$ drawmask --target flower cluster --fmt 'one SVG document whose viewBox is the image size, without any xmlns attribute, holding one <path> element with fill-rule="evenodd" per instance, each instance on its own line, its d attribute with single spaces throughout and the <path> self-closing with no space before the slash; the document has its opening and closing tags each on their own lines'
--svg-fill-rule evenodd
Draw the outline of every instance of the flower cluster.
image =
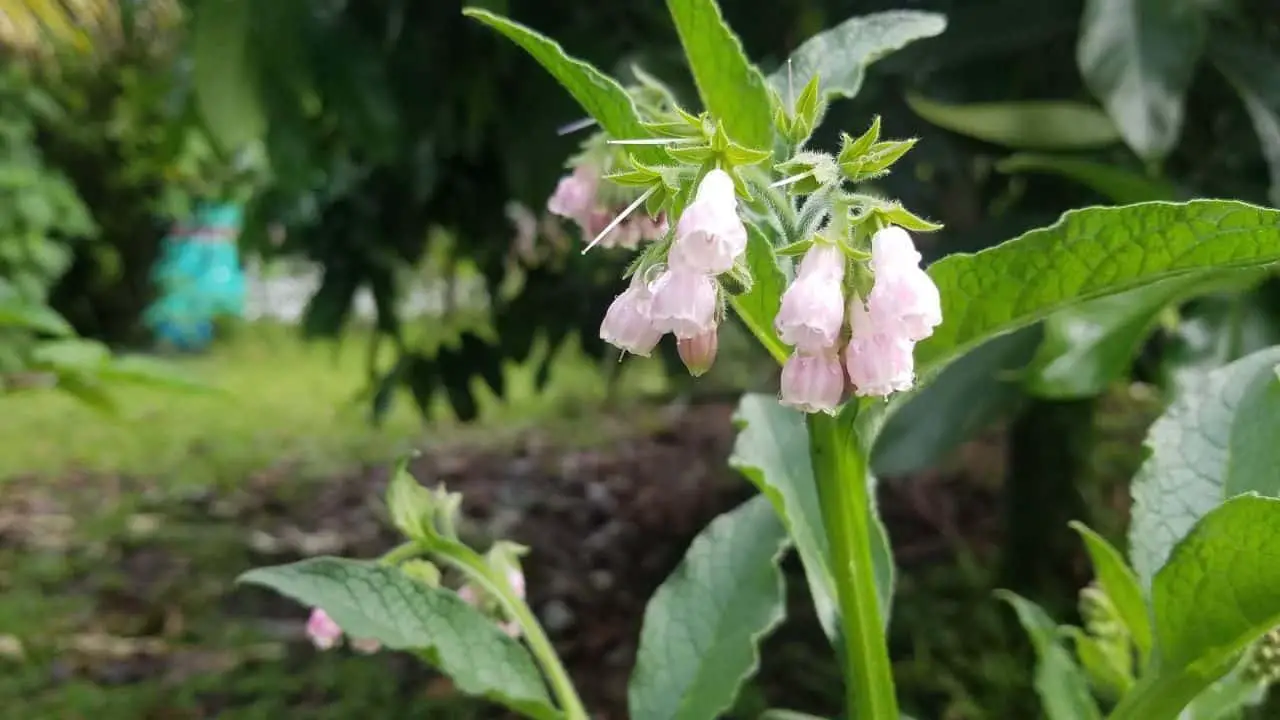
<svg viewBox="0 0 1280 720">
<path fill-rule="evenodd" d="M 704 374 L 714 362 L 718 344 L 718 325 L 722 316 L 722 289 L 718 281 L 720 275 L 731 270 L 744 255 L 747 244 L 747 230 L 738 212 L 733 178 L 723 170 L 715 169 L 707 173 L 700 183 L 692 201 L 680 217 L 665 261 L 636 272 L 628 289 L 616 298 L 606 313 L 600 332 L 600 338 L 627 352 L 647 357 L 665 334 L 675 335 L 681 358 L 694 376 Z"/>
<path fill-rule="evenodd" d="M 796 350 L 783 367 L 781 382 L 781 403 L 808 412 L 832 412 L 843 400 L 847 384 L 857 396 L 883 396 L 910 389 L 914 381 L 914 344 L 930 335 L 942 319 L 938 289 L 920 266 L 921 257 L 905 229 L 890 225 L 876 232 L 871 239 L 870 267 L 875 282 L 865 298 L 851 291 L 846 298 L 844 281 L 847 259 L 839 244 L 818 238 L 801 262 L 795 280 L 784 293 L 775 326 L 780 338 Z M 841 340 L 844 336 L 847 307 L 848 334 L 841 359 Z"/>
<path fill-rule="evenodd" d="M 576 167 L 572 173 L 561 178 L 547 204 L 547 210 L 554 215 L 573 221 L 578 225 L 587 242 L 596 237 L 606 229 L 620 210 L 601 190 L 599 171 L 589 163 L 584 161 Z M 661 239 L 667 234 L 668 228 L 665 218 L 652 219 L 642 211 L 627 217 L 602 238 L 599 244 L 605 247 L 619 247 L 634 250 L 644 242 Z"/>
</svg>

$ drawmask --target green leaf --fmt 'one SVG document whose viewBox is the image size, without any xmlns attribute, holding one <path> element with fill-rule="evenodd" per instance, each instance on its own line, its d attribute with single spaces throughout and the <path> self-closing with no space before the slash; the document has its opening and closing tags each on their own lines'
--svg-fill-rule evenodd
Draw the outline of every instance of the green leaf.
<svg viewBox="0 0 1280 720">
<path fill-rule="evenodd" d="M 320 557 L 285 565 L 254 569 L 241 576 L 238 582 L 265 586 L 310 607 L 321 607 L 351 638 L 374 639 L 391 649 L 421 652 L 430 663 L 449 675 L 460 692 L 486 698 L 534 718 L 552 720 L 562 716 L 551 704 L 543 679 L 527 650 L 496 627 L 495 623 L 458 597 L 456 593 L 416 582 L 398 569 L 377 563 L 328 557 Z"/>
<path fill-rule="evenodd" d="M 64 318 L 49 307 L 13 300 L 0 301 L 0 328 L 17 328 L 62 337 L 66 337 L 74 334 L 74 330 Z"/>
<path fill-rule="evenodd" d="M 766 497 L 758 496 L 716 519 L 694 540 L 684 560 L 658 590 L 646 608 L 636 663 L 628 694 L 630 717 L 636 720 L 704 720 L 718 716 L 730 708 L 743 682 L 758 669 L 759 661 L 758 643 L 785 617 L 785 581 L 778 564 L 788 545 L 788 536 Z"/>
<path fill-rule="evenodd" d="M 192 81 L 196 100 L 208 129 L 224 151 L 234 153 L 263 136 L 266 125 L 257 86 L 258 75 L 257 60 L 250 51 L 249 42 L 253 17 L 252 0 L 199 0 L 193 20 L 192 39 Z"/>
<path fill-rule="evenodd" d="M 1044 340 L 1036 356 L 1028 367 L 1024 382 L 1027 391 L 1038 397 L 1053 399 L 1075 399 L 1096 396 L 1128 373 L 1133 360 L 1159 321 L 1159 315 L 1166 307 L 1208 290 L 1225 276 L 1238 276 L 1238 272 L 1206 273 L 1207 277 L 1195 274 L 1171 278 L 1125 292 L 1088 301 L 1053 314 L 1045 322 Z"/>
<path fill-rule="evenodd" d="M 994 144 L 1017 149 L 1074 150 L 1106 147 L 1120 140 L 1116 128 L 1102 111 L 1092 106 L 1068 101 L 1016 101 L 989 103 L 951 104 L 928 99 L 910 92 L 905 100 L 913 111 L 928 122 L 956 133 Z"/>
<path fill-rule="evenodd" d="M 567 55 L 559 44 L 525 26 L 485 10 L 477 8 L 465 8 L 462 13 L 498 31 L 523 48 L 549 72 L 605 131 L 615 139 L 640 139 L 649 137 L 650 133 L 643 126 L 631 96 L 613 79 L 587 63 Z M 637 145 L 629 147 L 629 152 L 642 161 L 651 164 L 663 164 L 665 155 L 658 146 Z"/>
<path fill-rule="evenodd" d="M 1120 664 L 1124 661 L 1104 647 L 1099 639 L 1075 627 L 1064 627 L 1063 631 L 1075 645 L 1076 657 L 1092 687 L 1108 699 L 1114 699 L 1123 695 L 1133 683 L 1127 668 Z M 1130 649 L 1126 645 L 1125 652 Z"/>
<path fill-rule="evenodd" d="M 1086 0 L 1077 49 L 1077 61 L 1086 85 L 1105 107 L 1128 145 L 1144 160 L 1161 160 L 1176 144 L 1182 126 L 1184 98 L 1203 50 L 1207 24 L 1201 6 L 1191 0 Z"/>
<path fill-rule="evenodd" d="M 780 95 L 786 98 L 794 82 L 802 86 L 816 75 L 819 79 L 824 97 L 855 97 L 861 88 L 867 67 L 879 59 L 915 41 L 941 34 L 946 28 L 946 16 L 936 13 L 908 10 L 897 10 L 852 17 L 834 27 L 812 36 L 793 52 L 789 59 L 770 76 L 769 82 Z"/>
<path fill-rule="evenodd" d="M 749 148 L 758 150 L 773 148 L 774 131 L 771 102 L 763 76 L 745 55 L 740 40 L 726 24 L 714 0 L 667 0 L 667 6 L 678 32 L 705 109 L 714 115 L 734 141 Z"/>
<path fill-rule="evenodd" d="M 997 590 L 997 595 L 1012 606 L 1020 623 L 1031 640 L 1037 654 L 1037 665 L 1035 673 L 1035 686 L 1048 720 L 1098 720 L 1102 717 L 1090 693 L 1088 682 L 1070 653 L 1059 640 L 1057 626 L 1038 605 L 1011 592 Z"/>
<path fill-rule="evenodd" d="M 901 475 L 933 465 L 944 458 L 951 450 L 1018 406 L 1025 397 L 1016 375 L 1033 356 L 1041 336 L 1038 328 L 1026 328 L 1019 332 L 995 338 L 961 357 L 941 371 L 938 377 L 909 397 L 902 406 L 894 410 L 878 435 L 871 463 L 880 476 Z"/>
<path fill-rule="evenodd" d="M 1257 705 L 1265 699 L 1267 687 L 1255 674 L 1248 671 L 1247 660 L 1232 672 L 1200 693 L 1187 707 L 1183 716 L 1178 720 L 1244 720 L 1244 708 Z"/>
<path fill-rule="evenodd" d="M 103 381 L 119 383 L 130 383 L 163 390 L 202 394 L 231 396 L 225 390 L 192 376 L 174 363 L 140 355 L 112 357 L 109 362 L 96 370 L 96 376 Z"/>
<path fill-rule="evenodd" d="M 41 369 L 48 369 L 58 372 L 72 371 L 89 373 L 94 375 L 110 361 L 110 353 L 106 346 L 96 341 L 77 338 L 70 338 L 41 343 L 32 352 L 32 360 L 34 365 Z"/>
<path fill-rule="evenodd" d="M 801 414 L 781 406 L 775 397 L 758 394 L 743 394 L 732 420 L 739 432 L 728 464 L 747 478 L 769 501 L 797 547 L 819 619 L 830 638 L 839 630 L 834 579 L 831 571 L 828 541 L 824 529 L 815 480 L 810 466 L 807 432 Z"/>
<path fill-rule="evenodd" d="M 1102 537 L 1082 523 L 1074 522 L 1070 525 L 1083 539 L 1092 563 L 1097 583 L 1111 601 L 1120 617 L 1124 622 L 1141 658 L 1147 658 L 1152 648 L 1152 632 L 1148 608 L 1137 578 L 1120 553 Z"/>
<path fill-rule="evenodd" d="M 1268 164 L 1270 176 L 1270 203 L 1280 206 L 1280 81 L 1280 58 L 1267 48 L 1240 33 L 1216 33 L 1208 46 L 1211 60 L 1240 96 L 1253 123 L 1263 156 Z"/>
<path fill-rule="evenodd" d="M 1230 663 L 1246 648 L 1280 623 L 1280 566 L 1276 554 L 1280 544 L 1280 500 L 1250 494 L 1233 498 L 1206 514 L 1173 550 L 1167 563 L 1156 576 L 1152 590 L 1152 604 L 1163 672 L 1181 668 L 1214 668 Z M 1264 470 L 1275 476 L 1275 464 Z"/>
<path fill-rule="evenodd" d="M 1228 498 L 1251 491 L 1270 496 L 1280 495 L 1280 442 L 1280 380 L 1274 372 L 1280 361 L 1280 346 L 1249 355 L 1207 375 L 1203 384 L 1180 397 L 1150 429 L 1145 443 L 1150 453 L 1132 483 L 1133 506 L 1130 533 L 1131 561 L 1143 585 L 1149 585 L 1176 543 L 1191 531 L 1196 522 Z"/>
<path fill-rule="evenodd" d="M 398 461 L 392 473 L 387 490 L 387 501 L 388 511 L 395 527 L 409 539 L 422 540 L 434 534 L 434 507 L 432 494 L 415 479 L 408 469 L 409 457 L 405 456 Z"/>
<path fill-rule="evenodd" d="M 1127 204 L 1163 200 L 1180 200 L 1183 193 L 1171 184 L 1161 179 L 1145 175 L 1114 165 L 1073 157 L 1025 153 L 1011 156 L 997 163 L 996 170 L 1006 173 L 1024 173 L 1039 172 L 1057 175 L 1071 179 L 1087 187 L 1117 204 Z"/>
<path fill-rule="evenodd" d="M 784 363 L 791 352 L 778 337 L 774 328 L 774 320 L 779 310 L 787 279 L 779 267 L 774 248 L 765 235 L 752 225 L 748 225 L 748 242 L 746 252 L 746 263 L 753 281 L 748 292 L 730 297 L 730 303 L 742 321 L 779 363 Z"/>
<path fill-rule="evenodd" d="M 1072 304 L 1140 287 L 1160 280 L 1203 272 L 1208 269 L 1259 266 L 1280 260 L 1280 212 L 1233 201 L 1203 200 L 1180 204 L 1157 202 L 1110 208 L 1089 208 L 1067 212 L 1057 223 L 975 254 L 951 254 L 927 268 L 941 292 L 944 320 L 932 337 L 917 345 L 916 356 L 920 374 L 925 377 L 958 355 L 996 335 L 1028 325 Z"/>
<path fill-rule="evenodd" d="M 803 414 L 780 405 L 775 397 L 761 394 L 744 394 L 734 415 L 734 423 L 740 429 L 728 464 L 742 473 L 770 502 L 786 527 L 799 553 L 819 618 L 830 637 L 835 637 L 838 630 L 835 586 L 830 563 L 830 552 L 809 453 L 809 440 Z M 873 518 L 873 549 L 880 607 L 887 610 L 892 604 L 894 573 L 893 560 L 884 528 L 877 518 Z M 885 612 L 886 624 L 890 613 Z"/>
</svg>

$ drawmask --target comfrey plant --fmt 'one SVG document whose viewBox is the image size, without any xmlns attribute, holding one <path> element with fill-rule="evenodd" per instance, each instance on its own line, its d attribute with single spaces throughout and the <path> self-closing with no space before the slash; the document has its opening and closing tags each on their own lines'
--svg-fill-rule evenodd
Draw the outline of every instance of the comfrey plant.
<svg viewBox="0 0 1280 720">
<path fill-rule="evenodd" d="M 786 615 L 782 556 L 797 551 L 815 608 L 846 677 L 847 718 L 897 720 L 901 714 L 885 637 L 893 594 L 893 558 L 873 500 L 869 454 L 886 419 L 950 362 L 987 341 L 1085 301 L 1192 274 L 1232 277 L 1280 261 L 1280 212 L 1231 201 L 1156 202 L 1069 212 L 1058 222 L 977 254 L 953 254 L 923 270 L 911 234 L 937 229 L 896 202 L 868 192 L 868 182 L 890 171 L 913 142 L 882 139 L 878 121 L 830 155 L 806 146 L 829 101 L 857 93 L 866 63 L 913 40 L 941 33 L 946 22 L 935 14 L 903 11 L 854 18 L 805 42 L 782 70 L 767 77 L 749 61 L 712 0 L 667 0 L 703 104 L 695 113 L 649 77 L 633 92 L 527 27 L 480 9 L 464 12 L 516 42 L 551 73 L 591 116 L 599 131 L 550 200 L 549 209 L 582 227 L 587 245 L 637 249 L 624 290 L 602 315 L 601 337 L 630 354 L 647 355 L 670 333 L 691 373 L 700 374 L 715 361 L 718 328 L 732 312 L 783 367 L 778 394 L 744 396 L 736 417 L 741 433 L 730 461 L 761 493 L 710 523 L 648 605 L 628 699 L 635 720 L 710 719 L 724 714 L 758 664 L 758 644 Z M 1150 457 L 1135 482 L 1129 562 L 1101 537 L 1080 525 L 1098 580 L 1082 593 L 1084 628 L 1058 627 L 1030 601 L 1006 593 L 1041 657 L 1036 682 L 1050 719 L 1201 720 L 1230 717 L 1259 697 L 1276 673 L 1274 628 L 1280 624 L 1280 564 L 1269 560 L 1280 539 L 1280 461 L 1274 440 L 1280 430 L 1280 350 L 1272 348 L 1205 374 L 1201 392 L 1182 396 L 1151 432 Z M 251 571 L 243 580 L 274 588 L 314 608 L 309 631 L 318 646 L 331 647 L 345 634 L 360 648 L 410 651 L 452 677 L 457 688 L 533 718 L 587 718 L 576 690 L 524 597 L 519 547 L 499 541 L 484 555 L 459 540 L 454 528 L 458 496 L 418 485 L 401 465 L 387 490 L 389 514 L 407 542 L 375 562 L 326 557 Z"/>
</svg>

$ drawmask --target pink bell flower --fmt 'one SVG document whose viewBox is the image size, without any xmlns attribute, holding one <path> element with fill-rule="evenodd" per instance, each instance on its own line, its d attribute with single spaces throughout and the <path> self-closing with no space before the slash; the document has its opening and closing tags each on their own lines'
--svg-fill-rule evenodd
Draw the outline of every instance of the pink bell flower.
<svg viewBox="0 0 1280 720">
<path fill-rule="evenodd" d="M 779 312 L 775 319 L 775 327 L 782 341 L 805 353 L 818 353 L 835 345 L 844 322 L 845 303 L 842 285 L 846 260 L 839 248 L 830 244 L 816 244 L 806 254 L 800 265 L 796 279 L 783 295 Z"/>
<path fill-rule="evenodd" d="M 677 349 L 680 358 L 692 376 L 698 377 L 706 373 L 713 365 L 718 350 L 718 333 L 717 328 L 713 327 L 692 339 L 677 339 Z"/>
<path fill-rule="evenodd" d="M 672 267 L 663 272 L 652 284 L 653 299 L 650 308 L 650 317 L 657 330 L 663 333 L 671 332 L 679 339 L 690 340 L 714 328 L 717 305 L 717 287 L 711 276 L 681 268 Z"/>
<path fill-rule="evenodd" d="M 737 213 L 737 203 L 733 180 L 727 172 L 714 168 L 702 179 L 693 200 L 680 216 L 676 226 L 676 236 L 667 261 L 672 267 L 693 272 L 716 275 L 729 271 L 745 251 L 747 244 L 747 229 Z"/>
<path fill-rule="evenodd" d="M 834 412 L 842 400 L 845 388 L 845 376 L 837 353 L 832 351 L 813 354 L 796 352 L 784 364 L 781 375 L 780 392 L 780 403 L 807 413 Z"/>
<path fill-rule="evenodd" d="M 600 338 L 623 351 L 648 358 L 664 334 L 655 325 L 651 317 L 651 308 L 655 298 L 638 273 L 633 278 L 631 286 L 616 298 L 607 310 L 600 328 Z"/>
</svg>

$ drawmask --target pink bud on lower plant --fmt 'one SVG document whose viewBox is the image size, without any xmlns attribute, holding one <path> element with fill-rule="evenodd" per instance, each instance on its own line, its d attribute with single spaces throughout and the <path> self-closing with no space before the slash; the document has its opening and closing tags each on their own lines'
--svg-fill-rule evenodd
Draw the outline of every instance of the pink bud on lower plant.
<svg viewBox="0 0 1280 720">
<path fill-rule="evenodd" d="M 679 356 L 691 375 L 697 377 L 706 373 L 713 365 L 718 347 L 718 328 L 712 328 L 693 338 L 677 339 L 677 348 Z"/>
<path fill-rule="evenodd" d="M 676 236 L 667 261 L 672 267 L 707 274 L 720 274 L 730 270 L 745 251 L 747 243 L 746 227 L 738 214 L 733 178 L 722 170 L 716 169 L 709 172 L 700 183 L 694 199 L 680 216 L 676 226 Z"/>
<path fill-rule="evenodd" d="M 600 338 L 623 351 L 645 357 L 649 356 L 663 334 L 655 325 L 651 317 L 651 309 L 655 299 L 638 272 L 633 278 L 631 286 L 616 298 L 607 310 L 600 329 Z"/>
<path fill-rule="evenodd" d="M 342 637 L 342 630 L 330 617 L 325 611 L 319 608 L 314 608 L 306 625 L 306 633 L 315 647 L 321 650 L 327 650 L 335 647 Z"/>
<path fill-rule="evenodd" d="M 845 377 L 838 354 L 833 350 L 812 354 L 797 351 L 787 360 L 782 369 L 780 388 L 780 404 L 808 413 L 832 412 L 838 407 L 843 397 L 845 386 Z"/>
<path fill-rule="evenodd" d="M 817 353 L 835 345 L 843 326 L 845 305 L 843 290 L 844 255 L 835 245 L 815 245 L 801 262 L 797 278 L 783 294 L 780 309 L 775 319 L 775 326 L 782 341 L 804 352 Z"/>
<path fill-rule="evenodd" d="M 573 173 L 560 179 L 554 192 L 547 202 L 547 211 L 565 218 L 576 220 L 585 224 L 585 220 L 592 211 L 595 205 L 598 180 L 594 171 L 585 165 L 577 167 Z"/>
<path fill-rule="evenodd" d="M 652 285 L 653 299 L 650 309 L 650 317 L 658 332 L 671 332 L 679 339 L 692 339 L 714 328 L 717 305 L 717 287 L 712 276 L 683 269 L 669 268 L 656 278 Z"/>
</svg>

